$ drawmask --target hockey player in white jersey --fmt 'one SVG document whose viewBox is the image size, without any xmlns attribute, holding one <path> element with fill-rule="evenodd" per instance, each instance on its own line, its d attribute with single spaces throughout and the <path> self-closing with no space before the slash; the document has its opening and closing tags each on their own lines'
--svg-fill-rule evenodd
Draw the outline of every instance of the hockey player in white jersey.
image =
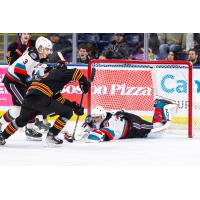
<svg viewBox="0 0 200 200">
<path fill-rule="evenodd" d="M 10 65 L 4 77 L 3 82 L 6 88 L 11 95 L 12 96 L 13 106 L 1 117 L 0 122 L 0 132 L 1 130 L 1 126 L 5 126 L 9 123 L 14 119 L 19 116 L 23 99 L 25 95 L 30 84 L 32 83 L 33 76 L 36 72 L 38 76 L 44 76 L 44 70 L 47 65 L 43 63 L 48 57 L 48 55 L 52 53 L 52 45 L 51 41 L 44 37 L 39 37 L 36 41 L 35 47 L 30 47 L 24 52 L 22 56 L 17 59 L 12 65 Z M 31 122 L 26 127 L 26 134 L 27 138 L 35 140 L 42 140 L 42 134 L 35 131 L 34 121 Z"/>
<path fill-rule="evenodd" d="M 137 138 L 145 138 L 151 133 L 163 132 L 165 130 L 171 125 L 172 110 L 176 110 L 178 105 L 168 100 L 162 99 L 156 99 L 154 105 L 155 109 L 154 110 L 153 122 L 149 122 L 143 119 L 136 115 L 122 111 L 119 111 L 113 114 L 106 112 L 104 108 L 98 105 L 92 112 L 91 116 L 87 116 L 85 121 L 81 129 L 77 135 L 80 140 L 84 142 L 98 142 L 114 140 L 120 139 Z M 71 135 L 67 132 L 64 136 L 66 140 L 71 139 Z"/>
</svg>

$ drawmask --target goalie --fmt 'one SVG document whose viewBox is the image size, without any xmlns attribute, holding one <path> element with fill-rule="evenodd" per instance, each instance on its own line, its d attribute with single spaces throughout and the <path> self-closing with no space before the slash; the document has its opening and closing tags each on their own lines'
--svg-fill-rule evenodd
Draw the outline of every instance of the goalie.
<svg viewBox="0 0 200 200">
<path fill-rule="evenodd" d="M 171 124 L 171 116 L 172 110 L 177 109 L 177 104 L 167 100 L 163 99 L 156 99 L 154 105 L 155 109 L 154 111 L 153 122 L 149 122 L 134 114 L 122 111 L 119 111 L 113 114 L 105 111 L 103 107 L 98 106 L 92 111 L 92 115 L 87 116 L 83 124 L 79 134 L 81 141 L 86 142 L 98 142 L 114 140 L 118 139 L 139 138 L 146 138 L 149 133 L 161 132 L 167 129 Z M 71 139 L 71 135 L 66 132 L 64 138 L 67 140 Z"/>
</svg>

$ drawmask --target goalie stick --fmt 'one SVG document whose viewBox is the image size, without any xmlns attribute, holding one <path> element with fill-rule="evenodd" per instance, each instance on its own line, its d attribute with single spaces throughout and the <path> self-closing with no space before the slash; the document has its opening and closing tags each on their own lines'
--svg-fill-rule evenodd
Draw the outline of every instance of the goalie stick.
<svg viewBox="0 0 200 200">
<path fill-rule="evenodd" d="M 66 138 L 68 137 L 65 138 L 68 142 L 73 143 L 73 140 L 75 140 L 75 134 L 76 130 L 79 120 L 80 116 L 78 115 L 76 120 L 75 129 L 74 127 L 73 133 L 71 138 Z M 95 67 L 94 69 L 93 67 L 92 70 L 90 78 L 88 81 L 91 82 L 93 82 L 96 71 Z M 84 93 L 82 93 L 81 100 L 79 106 L 82 107 L 83 97 L 84 97 Z"/>
</svg>

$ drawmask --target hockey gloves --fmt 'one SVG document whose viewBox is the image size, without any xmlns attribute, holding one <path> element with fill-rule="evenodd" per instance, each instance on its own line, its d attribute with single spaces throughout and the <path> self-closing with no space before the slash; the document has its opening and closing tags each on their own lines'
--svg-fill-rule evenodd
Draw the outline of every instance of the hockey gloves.
<svg viewBox="0 0 200 200">
<path fill-rule="evenodd" d="M 65 63 L 66 65 L 66 61 L 62 61 L 60 60 L 54 65 L 54 69 L 57 69 L 62 68 L 66 66 Z"/>
<path fill-rule="evenodd" d="M 86 80 L 83 82 L 78 83 L 80 84 L 80 89 L 81 87 L 82 92 L 86 94 L 89 90 L 89 89 L 91 86 L 90 82 Z"/>
<path fill-rule="evenodd" d="M 84 108 L 77 104 L 76 102 L 71 102 L 73 103 L 73 107 L 72 107 L 75 114 L 79 116 L 82 116 L 84 113 Z"/>
</svg>

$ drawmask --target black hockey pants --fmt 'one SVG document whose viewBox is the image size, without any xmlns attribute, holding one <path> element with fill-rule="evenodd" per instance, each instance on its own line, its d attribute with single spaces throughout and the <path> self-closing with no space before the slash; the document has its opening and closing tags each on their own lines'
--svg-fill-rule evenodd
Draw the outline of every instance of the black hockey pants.
<svg viewBox="0 0 200 200">
<path fill-rule="evenodd" d="M 124 111 L 120 111 L 115 114 L 115 115 L 119 115 L 120 117 L 125 118 L 128 122 L 128 132 L 124 139 L 131 138 L 145 138 L 147 137 L 149 132 L 153 129 L 153 123 L 147 121 L 142 119 L 142 118 L 134 114 L 125 112 Z"/>
<path fill-rule="evenodd" d="M 25 126 L 28 122 L 30 120 L 34 119 L 35 117 L 36 116 L 41 114 L 46 115 L 52 114 L 53 113 L 57 114 L 61 117 L 63 117 L 69 119 L 72 117 L 73 113 L 72 109 L 71 107 L 60 103 L 56 100 L 49 97 L 43 94 L 30 94 L 25 97 L 23 102 L 21 111 L 20 116 L 16 118 L 16 124 L 20 127 L 21 127 Z"/>
</svg>

